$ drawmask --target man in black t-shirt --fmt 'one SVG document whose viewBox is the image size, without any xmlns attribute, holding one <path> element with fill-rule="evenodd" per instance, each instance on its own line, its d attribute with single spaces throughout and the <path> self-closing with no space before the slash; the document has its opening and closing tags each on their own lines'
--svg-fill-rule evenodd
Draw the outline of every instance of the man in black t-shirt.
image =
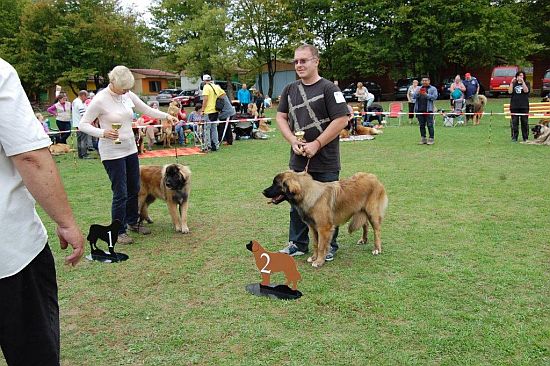
<svg viewBox="0 0 550 366">
<path fill-rule="evenodd" d="M 345 99 L 339 88 L 333 83 L 319 76 L 318 70 L 319 60 L 318 49 L 310 45 L 302 45 L 295 50 L 294 68 L 300 79 L 286 86 L 282 92 L 276 118 L 279 129 L 291 146 L 291 152 L 289 165 L 290 169 L 298 172 L 307 170 L 314 180 L 325 182 L 335 181 L 339 179 L 340 164 L 339 143 L 339 133 L 347 125 L 349 113 Z M 295 207 L 291 205 L 289 235 L 289 245 L 281 251 L 292 256 L 302 255 L 308 252 L 308 227 L 301 219 Z M 337 228 L 331 242 L 331 249 L 324 260 L 331 261 L 338 247 L 336 240 L 338 233 Z M 304 132 L 303 142 L 299 141 L 294 134 L 299 131 Z"/>
<path fill-rule="evenodd" d="M 510 111 L 512 113 L 511 120 L 511 130 L 512 142 L 517 142 L 519 133 L 519 121 L 521 120 L 522 139 L 527 142 L 529 133 L 528 119 L 529 107 L 530 84 L 525 78 L 525 73 L 522 71 L 518 71 L 509 86 L 508 93 L 511 94 Z M 516 113 L 523 114 L 518 116 Z"/>
</svg>

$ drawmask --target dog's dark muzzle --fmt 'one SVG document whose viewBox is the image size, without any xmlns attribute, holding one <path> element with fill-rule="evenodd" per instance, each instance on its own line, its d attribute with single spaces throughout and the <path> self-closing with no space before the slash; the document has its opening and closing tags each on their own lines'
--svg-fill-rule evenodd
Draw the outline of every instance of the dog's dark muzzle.
<svg viewBox="0 0 550 366">
<path fill-rule="evenodd" d="M 263 191 L 263 195 L 267 198 L 269 198 L 272 200 L 268 203 L 277 204 L 278 204 L 286 200 L 286 197 L 277 186 L 271 186 Z"/>
<path fill-rule="evenodd" d="M 252 252 L 252 249 L 253 245 L 252 241 L 250 242 L 246 245 L 246 247 L 247 249 Z"/>
</svg>

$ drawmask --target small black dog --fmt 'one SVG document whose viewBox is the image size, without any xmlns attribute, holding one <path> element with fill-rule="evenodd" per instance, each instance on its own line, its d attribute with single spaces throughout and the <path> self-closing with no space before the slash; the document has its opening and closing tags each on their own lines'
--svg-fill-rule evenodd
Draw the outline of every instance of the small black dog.
<svg viewBox="0 0 550 366">
<path fill-rule="evenodd" d="M 118 232 L 120 228 L 121 224 L 119 220 L 114 220 L 109 226 L 105 226 L 96 224 L 92 224 L 90 227 L 89 232 L 87 239 L 90 243 L 91 251 L 92 254 L 100 252 L 104 254 L 104 252 L 97 248 L 97 240 L 100 239 L 108 244 L 110 254 L 116 257 L 116 253 L 114 251 L 114 247 L 118 239 Z"/>
</svg>

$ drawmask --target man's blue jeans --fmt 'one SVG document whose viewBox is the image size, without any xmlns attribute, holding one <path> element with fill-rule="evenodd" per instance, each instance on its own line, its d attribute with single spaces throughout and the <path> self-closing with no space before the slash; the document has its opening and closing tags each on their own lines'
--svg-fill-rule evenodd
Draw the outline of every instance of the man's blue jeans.
<svg viewBox="0 0 550 366">
<path fill-rule="evenodd" d="M 289 237 L 289 241 L 292 241 L 301 251 L 306 252 L 308 251 L 309 238 L 308 235 L 309 230 L 307 224 L 304 223 L 300 217 L 296 208 L 291 204 L 290 214 Z M 335 172 L 328 172 L 318 173 L 312 172 L 308 173 L 313 177 L 314 180 L 321 182 L 330 182 L 339 180 L 339 171 Z M 338 227 L 336 227 L 335 231 L 330 244 L 335 252 L 338 248 L 337 240 L 338 232 Z"/>
<path fill-rule="evenodd" d="M 126 225 L 134 225 L 138 223 L 139 214 L 138 213 L 138 195 L 140 188 L 139 162 L 137 152 L 128 156 L 122 158 L 111 160 L 105 160 L 102 162 L 111 182 L 111 188 L 113 193 L 112 204 L 112 220 L 118 219 L 122 224 L 118 234 L 126 233 Z"/>
</svg>

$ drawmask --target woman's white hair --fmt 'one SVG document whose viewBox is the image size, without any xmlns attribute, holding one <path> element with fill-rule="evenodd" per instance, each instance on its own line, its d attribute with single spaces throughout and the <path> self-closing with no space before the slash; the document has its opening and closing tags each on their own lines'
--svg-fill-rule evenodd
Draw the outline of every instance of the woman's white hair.
<svg viewBox="0 0 550 366">
<path fill-rule="evenodd" d="M 116 88 L 125 89 L 131 89 L 134 85 L 135 82 L 134 77 L 130 70 L 125 66 L 120 65 L 115 67 L 108 75 L 110 81 Z"/>
</svg>

